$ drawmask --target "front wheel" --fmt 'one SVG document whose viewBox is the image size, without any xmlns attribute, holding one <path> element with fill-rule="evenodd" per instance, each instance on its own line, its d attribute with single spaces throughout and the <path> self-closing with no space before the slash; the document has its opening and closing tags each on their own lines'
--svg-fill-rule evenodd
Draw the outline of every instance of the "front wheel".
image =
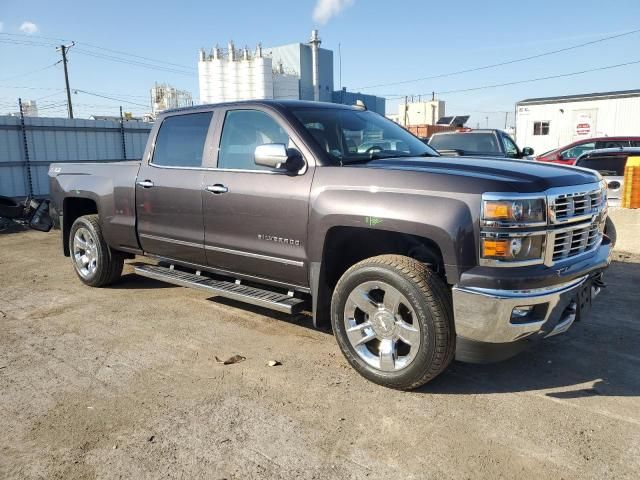
<svg viewBox="0 0 640 480">
<path fill-rule="evenodd" d="M 69 240 L 70 252 L 74 268 L 81 281 L 87 285 L 95 287 L 102 287 L 113 283 L 120 278 L 123 268 L 124 256 L 120 253 L 111 249 L 104 239 L 97 215 L 86 215 L 76 219 L 71 228 Z"/>
<path fill-rule="evenodd" d="M 400 389 L 414 389 L 434 378 L 446 368 L 453 358 L 455 349 L 455 335 L 450 291 L 443 280 L 424 264 L 411 258 L 397 255 L 383 255 L 364 260 L 351 267 L 340 279 L 334 291 L 332 302 L 332 326 L 339 345 L 345 357 L 354 368 L 367 379 L 384 386 Z"/>
</svg>

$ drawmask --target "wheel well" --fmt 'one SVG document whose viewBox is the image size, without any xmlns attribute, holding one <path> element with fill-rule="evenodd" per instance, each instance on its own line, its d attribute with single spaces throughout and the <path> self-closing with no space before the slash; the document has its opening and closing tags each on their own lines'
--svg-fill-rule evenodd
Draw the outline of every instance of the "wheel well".
<svg viewBox="0 0 640 480">
<path fill-rule="evenodd" d="M 348 268 L 361 260 L 383 254 L 397 254 L 410 257 L 430 265 L 432 269 L 445 279 L 445 273 L 443 257 L 440 249 L 436 243 L 427 238 L 396 232 L 354 227 L 335 227 L 330 229 L 326 236 L 323 254 L 323 264 L 325 268 L 326 285 L 332 290 L 337 283 L 339 279 Z"/>
<path fill-rule="evenodd" d="M 97 214 L 98 212 L 97 206 L 94 200 L 83 198 L 77 198 L 68 198 L 63 200 L 63 247 L 65 256 L 70 256 L 69 239 L 69 234 L 72 225 L 76 219 L 82 216 L 90 214 Z"/>
</svg>

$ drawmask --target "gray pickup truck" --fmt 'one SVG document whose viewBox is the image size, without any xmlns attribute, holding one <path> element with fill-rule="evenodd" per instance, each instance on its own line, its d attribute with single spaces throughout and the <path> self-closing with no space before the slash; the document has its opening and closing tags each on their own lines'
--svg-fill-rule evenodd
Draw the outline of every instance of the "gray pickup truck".
<svg viewBox="0 0 640 480">
<path fill-rule="evenodd" d="M 346 360 L 361 374 L 375 383 L 399 389 L 417 388 L 442 372 L 453 359 L 478 362 L 503 360 L 541 339 L 561 333 L 584 317 L 603 285 L 602 276 L 610 261 L 611 243 L 604 230 L 607 211 L 606 186 L 596 171 L 511 159 L 445 158 L 390 120 L 359 107 L 296 101 L 252 101 L 187 108 L 164 113 L 155 123 L 142 162 L 52 164 L 49 170 L 52 200 L 61 216 L 62 246 L 82 283 L 99 288 L 119 280 L 125 259 L 144 256 L 155 261 L 133 264 L 137 274 L 288 313 L 310 308 L 315 326 L 330 325 Z"/>
</svg>

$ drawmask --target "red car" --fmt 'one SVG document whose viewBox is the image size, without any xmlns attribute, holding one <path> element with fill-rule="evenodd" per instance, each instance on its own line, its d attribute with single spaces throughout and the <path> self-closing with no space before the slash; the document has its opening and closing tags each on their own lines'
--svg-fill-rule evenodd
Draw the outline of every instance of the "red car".
<svg viewBox="0 0 640 480">
<path fill-rule="evenodd" d="M 560 148 L 549 151 L 536 157 L 537 161 L 558 163 L 568 165 L 573 165 L 578 157 L 584 153 L 596 149 L 627 147 L 640 147 L 640 137 L 600 137 L 598 138 L 585 138 Z"/>
</svg>

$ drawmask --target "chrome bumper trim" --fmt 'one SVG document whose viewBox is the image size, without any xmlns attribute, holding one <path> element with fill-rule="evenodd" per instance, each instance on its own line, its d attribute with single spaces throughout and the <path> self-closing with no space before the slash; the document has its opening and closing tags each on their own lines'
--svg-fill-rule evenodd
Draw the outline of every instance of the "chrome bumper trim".
<svg viewBox="0 0 640 480">
<path fill-rule="evenodd" d="M 566 331 L 575 320 L 575 310 L 570 308 L 577 290 L 581 287 L 588 277 L 586 275 L 572 281 L 551 287 L 527 290 L 500 290 L 476 288 L 453 287 L 453 298 L 455 325 L 457 335 L 475 341 L 494 343 L 504 343 L 516 341 L 541 331 L 547 322 L 557 320 L 555 328 L 545 336 L 555 335 Z M 511 323 L 511 316 L 514 308 L 527 305 L 535 306 L 547 304 L 543 314 L 529 322 Z"/>
</svg>

